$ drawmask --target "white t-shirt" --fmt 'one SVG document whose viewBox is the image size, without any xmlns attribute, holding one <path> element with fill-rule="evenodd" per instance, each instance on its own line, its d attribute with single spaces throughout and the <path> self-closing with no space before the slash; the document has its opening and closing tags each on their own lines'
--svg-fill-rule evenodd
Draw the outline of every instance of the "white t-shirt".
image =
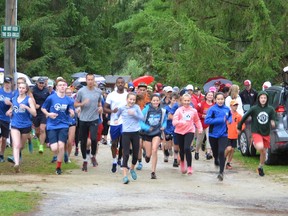
<svg viewBox="0 0 288 216">
<path fill-rule="evenodd" d="M 242 117 L 244 114 L 244 113 L 242 101 L 240 96 L 238 95 L 236 99 L 236 100 L 238 104 L 237 111 Z M 232 100 L 231 96 L 228 96 L 225 100 L 225 105 L 229 107 L 231 110 L 230 106 L 230 103 Z"/>
<path fill-rule="evenodd" d="M 127 95 L 128 93 L 124 91 L 122 94 L 121 92 L 121 94 L 116 91 L 114 91 L 109 94 L 108 95 L 105 102 L 110 105 L 110 109 L 113 110 L 116 108 L 119 108 L 126 105 L 127 103 Z M 110 125 L 114 126 L 123 124 L 122 123 L 122 119 L 120 115 L 120 118 L 118 120 L 118 124 L 115 124 L 114 122 L 116 117 L 116 113 L 111 113 L 110 121 Z"/>
</svg>

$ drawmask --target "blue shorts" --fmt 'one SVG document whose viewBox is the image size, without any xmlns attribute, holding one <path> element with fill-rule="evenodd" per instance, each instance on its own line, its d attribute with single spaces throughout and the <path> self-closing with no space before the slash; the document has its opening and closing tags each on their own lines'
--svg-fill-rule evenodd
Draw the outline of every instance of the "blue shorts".
<svg viewBox="0 0 288 216">
<path fill-rule="evenodd" d="M 48 137 L 50 145 L 53 144 L 58 143 L 56 142 L 60 141 L 66 144 L 68 137 L 68 131 L 69 129 L 67 128 L 63 128 L 65 129 L 61 129 L 49 130 L 47 131 L 48 135 Z"/>
<path fill-rule="evenodd" d="M 121 137 L 122 133 L 122 123 L 121 125 L 113 126 L 111 124 L 110 129 L 110 134 L 112 141 L 117 139 L 117 138 Z"/>
</svg>

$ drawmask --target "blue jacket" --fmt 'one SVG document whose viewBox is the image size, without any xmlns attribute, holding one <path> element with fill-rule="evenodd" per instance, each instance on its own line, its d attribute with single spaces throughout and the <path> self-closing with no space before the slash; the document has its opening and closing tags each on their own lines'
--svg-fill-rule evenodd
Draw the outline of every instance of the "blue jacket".
<svg viewBox="0 0 288 216">
<path fill-rule="evenodd" d="M 230 111 L 230 108 L 225 105 L 221 106 L 220 106 L 217 104 L 216 104 L 211 107 L 208 110 L 204 123 L 209 125 L 209 137 L 218 138 L 223 137 L 227 137 L 227 120 L 230 124 L 232 121 L 232 115 Z"/>
</svg>

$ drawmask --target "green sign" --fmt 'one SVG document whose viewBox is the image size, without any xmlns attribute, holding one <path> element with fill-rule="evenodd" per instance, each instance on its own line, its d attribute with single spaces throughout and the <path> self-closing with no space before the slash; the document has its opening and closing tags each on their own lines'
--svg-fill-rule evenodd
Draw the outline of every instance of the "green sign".
<svg viewBox="0 0 288 216">
<path fill-rule="evenodd" d="M 10 26 L 2 25 L 1 28 L 1 37 L 4 38 L 16 38 L 16 39 L 20 37 L 20 26 Z"/>
</svg>

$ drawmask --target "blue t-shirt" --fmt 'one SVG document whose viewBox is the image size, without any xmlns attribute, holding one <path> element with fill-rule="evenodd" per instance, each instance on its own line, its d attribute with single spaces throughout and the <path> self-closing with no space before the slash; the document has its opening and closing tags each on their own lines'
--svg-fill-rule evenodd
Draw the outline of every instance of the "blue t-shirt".
<svg viewBox="0 0 288 216">
<path fill-rule="evenodd" d="M 11 125 L 12 127 L 21 129 L 22 128 L 28 128 L 32 126 L 31 115 L 29 111 L 25 109 L 20 108 L 20 104 L 23 104 L 29 106 L 29 101 L 28 101 L 30 97 L 28 96 L 26 96 L 19 104 L 17 100 L 18 97 L 13 97 L 12 99 L 13 109 L 11 121 Z"/>
<path fill-rule="evenodd" d="M 7 100 L 7 99 L 11 101 L 11 100 L 13 96 L 12 90 L 11 92 L 5 92 L 3 88 L 0 88 L 0 118 L 1 120 L 6 122 L 10 122 L 10 117 L 8 116 L 6 116 L 6 112 L 9 110 L 10 106 L 5 104 L 5 100 Z"/>
<path fill-rule="evenodd" d="M 172 123 L 172 119 L 168 119 L 167 117 L 167 125 L 164 131 L 165 134 L 174 134 L 174 130 L 175 128 Z M 166 114 L 168 118 L 169 114 L 170 114 L 174 115 L 175 111 L 176 111 L 175 106 L 174 104 L 171 108 L 168 104 L 166 107 L 165 105 Z"/>
<path fill-rule="evenodd" d="M 72 101 L 68 96 L 64 96 L 63 98 L 60 97 L 56 94 L 52 94 L 47 98 L 42 106 L 42 108 L 46 109 L 49 113 L 56 113 L 59 115 L 54 119 L 48 117 L 47 120 L 47 130 L 52 130 L 65 128 L 69 128 L 70 122 L 70 116 L 69 109 L 73 109 L 74 111 L 74 105 L 73 107 Z"/>
</svg>

